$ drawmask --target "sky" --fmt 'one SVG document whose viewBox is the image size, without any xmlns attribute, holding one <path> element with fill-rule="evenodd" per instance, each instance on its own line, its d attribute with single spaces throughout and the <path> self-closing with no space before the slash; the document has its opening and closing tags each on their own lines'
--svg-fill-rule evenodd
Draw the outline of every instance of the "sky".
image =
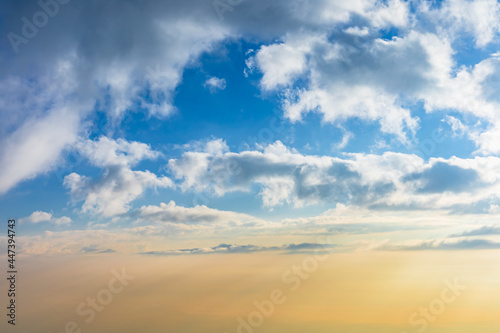
<svg viewBox="0 0 500 333">
<path fill-rule="evenodd" d="M 336 257 L 340 266 L 327 261 L 311 294 L 318 293 L 336 270 L 346 277 L 360 274 L 347 262 L 379 260 L 385 286 L 400 266 L 391 259 L 396 256 L 414 280 L 413 270 L 432 271 L 422 258 L 435 255 L 451 281 L 480 260 L 480 271 L 486 273 L 500 247 L 500 98 L 500 3 L 496 0 L 467 1 L 381 0 L 221 0 L 145 1 L 11 0 L 0 3 L 0 130 L 0 220 L 18 220 L 19 253 L 32 263 L 38 258 L 52 258 L 56 264 L 73 257 L 85 267 L 86 257 L 95 258 L 105 270 L 114 259 L 128 257 L 130 267 L 153 267 L 161 261 L 180 269 L 182 259 L 191 264 L 181 271 L 191 283 L 197 267 L 213 260 L 215 265 L 248 260 L 248 280 L 253 276 L 250 268 L 261 263 L 262 275 L 271 274 L 273 267 L 323 252 Z M 387 325 L 406 325 L 409 333 L 416 325 L 401 322 L 351 315 L 327 321 L 327 300 L 317 295 L 318 303 L 299 297 L 306 304 L 313 302 L 320 312 L 302 318 L 301 324 L 320 333 L 323 326 L 349 332 L 387 330 Z M 464 323 L 451 326 L 452 318 L 444 318 L 439 332 L 467 332 L 481 321 L 488 322 L 492 303 L 480 303 L 484 296 L 500 290 L 491 280 L 470 304 L 483 304 L 486 314 L 465 316 Z M 272 319 L 268 332 L 291 331 L 287 323 L 299 309 L 290 309 Z M 201 315 L 212 333 L 225 325 L 188 305 L 180 318 Z M 220 281 L 239 273 L 227 266 L 223 278 L 208 276 L 211 293 L 218 296 Z M 398 305 L 398 299 L 383 305 L 383 293 L 373 296 L 386 319 Z M 445 284 L 427 276 L 423 287 L 442 289 Z M 195 330 L 180 319 L 169 328 L 189 332 Z M 460 269 L 446 265 L 462 256 L 466 257 Z M 377 282 L 357 281 L 360 285 L 379 290 Z M 362 274 L 373 275 L 376 269 L 362 264 Z M 235 309 L 219 311 L 234 322 Z M 233 294 L 245 295 L 245 288 L 236 284 Z M 483 284 L 477 276 L 469 278 L 470 286 Z M 418 304 L 419 290 L 406 290 Z M 498 320 L 482 332 L 497 332 Z M 105 321 L 92 329 L 112 329 Z M 397 276 L 397 285 L 404 285 L 405 278 Z M 48 279 L 47 268 L 36 266 Z M 367 302 L 365 313 L 374 313 Z"/>
</svg>

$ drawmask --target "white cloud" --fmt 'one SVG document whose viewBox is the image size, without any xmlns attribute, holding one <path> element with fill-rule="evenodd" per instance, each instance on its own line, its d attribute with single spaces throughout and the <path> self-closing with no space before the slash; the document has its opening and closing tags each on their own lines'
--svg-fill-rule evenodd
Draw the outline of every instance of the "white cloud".
<svg viewBox="0 0 500 333">
<path fill-rule="evenodd" d="M 458 137 L 462 136 L 468 132 L 469 128 L 465 125 L 458 119 L 452 116 L 446 115 L 444 120 L 443 121 L 447 123 L 451 128 L 453 132 L 453 137 Z"/>
<path fill-rule="evenodd" d="M 69 225 L 71 222 L 71 218 L 64 216 L 63 217 L 57 218 L 54 219 L 54 223 L 58 225 Z"/>
<path fill-rule="evenodd" d="M 211 93 L 214 93 L 219 90 L 224 90 L 226 87 L 226 81 L 224 78 L 210 77 L 210 78 L 206 80 L 204 85 L 209 89 Z"/>
<path fill-rule="evenodd" d="M 423 6 L 419 9 L 425 12 L 435 20 L 435 24 L 444 28 L 441 31 L 453 38 L 457 38 L 465 32 L 473 36 L 478 47 L 483 47 L 493 41 L 496 35 L 500 30 L 500 4 L 495 0 L 468 1 L 466 0 L 449 0 L 443 2 L 440 9 L 429 10 L 425 2 L 422 2 Z"/>
<path fill-rule="evenodd" d="M 140 207 L 140 218 L 156 222 L 165 222 L 185 224 L 230 224 L 239 225 L 245 222 L 255 221 L 256 219 L 250 216 L 229 211 L 222 211 L 206 207 L 207 206 L 197 206 L 190 208 L 179 206 L 176 205 L 174 201 L 170 201 L 168 204 L 162 203 L 158 206 L 151 205 Z"/>
<path fill-rule="evenodd" d="M 251 70 L 257 69 L 263 74 L 260 81 L 262 92 L 278 92 L 282 98 L 284 115 L 292 122 L 301 121 L 307 113 L 319 113 L 325 122 L 341 123 L 353 118 L 379 123 L 381 132 L 394 135 L 402 143 L 409 145 L 419 126 L 419 118 L 412 113 L 411 108 L 417 101 L 422 101 L 427 112 L 457 112 L 472 115 L 473 121 L 482 120 L 490 126 L 475 129 L 466 135 L 477 144 L 477 152 L 484 155 L 500 153 L 500 147 L 494 144 L 500 137 L 500 126 L 495 113 L 500 106 L 498 78 L 500 71 L 498 54 L 494 54 L 474 65 L 457 68 L 454 58 L 456 52 L 452 46 L 456 37 L 453 33 L 447 34 L 439 29 L 434 32 L 425 32 L 431 28 L 418 26 L 414 29 L 402 30 L 399 36 L 386 41 L 369 28 L 357 26 L 338 31 L 306 30 L 284 34 L 277 42 L 263 46 L 247 59 L 247 64 Z M 439 11 L 440 15 L 449 11 L 452 6 L 464 5 L 463 0 L 449 3 L 445 2 Z M 423 16 L 422 22 L 435 16 L 437 10 L 425 11 L 419 13 Z M 490 1 L 480 5 L 475 2 L 466 2 L 468 6 L 485 8 L 494 4 Z M 300 87 L 294 86 L 298 79 L 302 79 Z M 486 33 L 488 42 L 494 31 Z M 500 6 L 495 2 L 495 8 Z"/>
<path fill-rule="evenodd" d="M 408 25 L 410 20 L 410 14 L 408 2 L 399 0 L 388 0 L 385 4 L 381 4 L 376 2 L 370 1 L 366 1 L 367 6 L 369 9 L 366 14 L 371 24 L 375 27 L 383 27 L 392 26 L 400 28 L 404 27 Z"/>
<path fill-rule="evenodd" d="M 41 211 L 35 211 L 28 217 L 22 219 L 19 221 L 24 222 L 34 223 L 47 222 L 52 223 L 58 225 L 68 225 L 72 222 L 71 218 L 64 216 L 57 218 L 52 215 L 52 213 L 49 213 Z"/>
<path fill-rule="evenodd" d="M 345 33 L 358 36 L 366 36 L 370 34 L 368 27 L 365 27 L 361 28 L 357 26 L 353 26 L 355 27 L 350 27 L 343 30 Z"/>
<path fill-rule="evenodd" d="M 267 46 L 262 46 L 252 62 L 250 63 L 255 63 L 263 73 L 261 85 L 264 90 L 271 90 L 292 84 L 307 68 L 307 54 L 311 52 L 313 46 L 325 37 L 321 36 L 313 36 L 310 38 L 301 38 L 298 36 L 286 36 L 282 44 L 274 44 Z"/>
<path fill-rule="evenodd" d="M 319 112 L 325 122 L 339 123 L 354 118 L 378 123 L 382 132 L 390 134 L 407 144 L 419 128 L 419 118 L 409 110 L 411 103 L 422 101 L 427 112 L 452 110 L 471 114 L 485 122 L 486 129 L 476 129 L 464 120 L 463 125 L 472 130 L 467 134 L 476 144 L 480 155 L 499 154 L 500 124 L 496 116 L 500 101 L 498 97 L 499 55 L 495 54 L 475 65 L 456 68 L 453 45 L 464 34 L 474 36 L 477 48 L 487 46 L 496 40 L 500 26 L 500 6 L 496 0 L 475 1 L 455 0 L 445 1 L 435 9 L 428 8 L 425 2 L 418 2 L 416 12 L 410 12 L 408 2 L 396 0 L 385 1 L 352 0 L 319 0 L 313 5 L 301 0 L 267 2 L 255 1 L 247 3 L 245 9 L 235 11 L 222 23 L 208 1 L 185 1 L 146 2 L 138 11 L 135 4 L 117 11 L 115 6 L 94 1 L 74 6 L 26 45 L 22 45 L 18 56 L 12 58 L 9 48 L 3 47 L 0 56 L 5 62 L 0 71 L 1 146 L 0 151 L 0 194 L 5 193 L 22 181 L 34 178 L 55 168 L 63 152 L 85 134 L 82 125 L 96 106 L 106 111 L 113 124 L 118 124 L 124 113 L 138 105 L 146 109 L 149 115 L 164 118 L 176 111 L 172 103 L 175 89 L 181 84 L 184 67 L 195 64 L 201 54 L 212 51 L 221 41 L 249 37 L 268 42 L 247 59 L 249 66 L 261 70 L 260 86 L 263 92 L 282 94 L 284 115 L 292 122 L 301 121 L 308 112 Z M 147 187 L 169 186 L 167 180 L 146 172 L 141 173 L 126 168 L 134 163 L 128 159 L 154 158 L 149 155 L 130 157 L 120 155 L 119 139 L 116 158 L 126 164 L 110 167 L 106 156 L 94 156 L 96 165 L 108 169 L 108 188 L 89 201 L 89 210 L 102 211 L 97 201 L 115 195 L 109 188 L 118 177 L 132 195 L 118 199 L 112 212 L 121 211 L 145 189 L 134 185 L 143 180 Z M 296 202 L 286 196 L 292 183 L 287 179 L 276 180 L 261 192 L 270 205 L 274 202 Z M 74 193 L 86 190 L 93 181 L 73 175 L 67 181 Z M 380 37 L 380 29 L 398 27 L 398 37 L 387 41 Z M 23 17 L 14 2 L 4 4 L 6 17 Z M 3 32 L 18 30 L 19 20 L 6 20 Z M 224 79 L 210 78 L 207 86 L 222 89 Z M 92 29 L 83 29 L 90 16 L 93 23 Z M 300 88 L 294 86 L 298 79 L 304 79 Z M 195 186 L 187 178 L 183 187 Z M 203 162 L 204 158 L 199 154 L 191 157 Z M 187 163 L 192 169 L 204 167 Z M 273 199 L 270 193 L 280 194 Z M 149 99 L 141 97 L 147 92 Z"/>
<path fill-rule="evenodd" d="M 81 131 L 80 127 L 83 119 L 88 112 L 89 103 L 85 96 L 74 99 L 67 98 L 67 94 L 71 93 L 77 85 L 74 79 L 74 71 L 71 64 L 71 58 L 66 61 L 57 61 L 46 66 L 54 73 L 46 73 L 34 78 L 17 76 L 12 74 L 0 79 L 0 141 L 0 161 L 2 168 L 0 175 L 0 194 L 5 193 L 21 182 L 55 169 L 61 157 L 62 151 L 69 148 L 77 139 Z M 53 83 L 60 82 L 61 86 Z"/>
<path fill-rule="evenodd" d="M 264 206 L 271 207 L 284 204 L 300 206 L 325 200 L 333 202 L 345 202 L 349 201 L 361 203 L 367 200 L 372 201 L 384 196 L 387 190 L 386 186 L 395 182 L 406 173 L 419 170 L 418 165 L 424 162 L 416 156 L 407 156 L 411 162 L 403 160 L 404 154 L 387 154 L 379 157 L 375 156 L 364 164 L 361 155 L 352 155 L 355 159 L 342 159 L 324 156 L 306 156 L 289 149 L 279 141 L 265 147 L 263 151 L 246 151 L 238 154 L 229 152 L 214 154 L 203 152 L 185 152 L 181 159 L 170 160 L 168 166 L 175 178 L 181 180 L 180 185 L 183 190 L 208 191 L 220 196 L 232 191 L 250 191 L 252 184 L 259 184 L 261 188 L 260 193 Z M 377 198 L 369 198 L 379 191 Z M 378 169 L 375 162 L 381 164 Z M 411 164 L 404 167 L 404 163 Z"/>
<path fill-rule="evenodd" d="M 79 253 L 100 254 L 114 252 L 162 255 L 215 253 L 236 253 L 262 251 L 273 251 L 300 252 L 333 248 L 342 251 L 445 249 L 456 250 L 462 248 L 451 238 L 466 237 L 464 245 L 476 250 L 489 245 L 488 241 L 470 241 L 471 237 L 488 236 L 492 241 L 498 233 L 498 216 L 485 215 L 482 219 L 486 227 L 478 228 L 477 223 L 471 224 L 471 215 L 452 216 L 445 211 L 421 211 L 410 214 L 406 211 L 376 211 L 360 207 L 339 205 L 319 215 L 305 218 L 289 218 L 274 222 L 269 222 L 244 214 L 207 208 L 202 206 L 192 207 L 182 207 L 171 202 L 157 206 L 144 206 L 134 214 L 130 214 L 140 226 L 109 230 L 98 227 L 91 230 L 76 230 L 51 232 L 47 231 L 40 235 L 30 236 L 20 236 L 20 244 L 23 253 L 32 254 L 67 253 Z M 267 244 L 286 244 L 279 246 L 271 246 Z M 448 238 L 435 239 L 449 234 Z M 237 245 L 239 244 L 259 244 L 257 245 Z M 457 230 L 464 233 L 455 234 Z"/>
<path fill-rule="evenodd" d="M 306 1 L 298 1 L 294 2 L 292 7 L 288 4 L 291 2 L 283 2 L 291 7 L 293 15 L 302 20 L 309 23 L 315 23 L 323 27 L 335 24 L 346 22 L 353 16 L 361 16 L 371 26 L 378 28 L 382 28 L 391 26 L 404 27 L 409 24 L 409 8 L 406 2 L 398 0 L 391 0 L 384 3 L 367 0 L 354 0 L 350 1 L 336 0 L 319 0 L 312 6 Z"/>
<path fill-rule="evenodd" d="M 64 180 L 64 185 L 69 188 L 72 196 L 77 201 L 84 200 L 82 211 L 98 214 L 108 217 L 126 213 L 130 208 L 130 203 L 140 196 L 149 188 L 163 188 L 172 187 L 172 181 L 167 177 L 159 177 L 149 171 L 135 171 L 130 168 L 142 160 L 147 159 L 154 159 L 159 156 L 158 152 L 152 150 L 148 145 L 137 142 L 129 142 L 122 139 L 112 140 L 106 137 L 102 137 L 95 141 L 88 140 L 81 142 L 77 145 L 80 152 L 93 164 L 104 169 L 104 175 L 98 180 L 93 180 L 75 173 L 68 174 Z"/>
<path fill-rule="evenodd" d="M 184 207 L 177 205 L 171 200 L 168 204 L 162 203 L 156 207 L 155 205 L 143 206 L 129 215 L 134 218 L 137 228 L 149 235 L 160 235 L 181 237 L 187 235 L 190 237 L 211 237 L 217 235 L 221 237 L 228 235 L 252 235 L 261 230 L 271 229 L 279 227 L 279 223 L 274 223 L 246 214 L 215 209 L 203 205 L 199 205 L 192 207 Z"/>
<path fill-rule="evenodd" d="M 125 168 L 108 168 L 102 178 L 95 182 L 86 180 L 82 181 L 79 175 L 74 173 L 66 176 L 64 184 L 68 187 L 75 200 L 83 199 L 77 194 L 84 194 L 84 203 L 82 207 L 82 212 L 89 212 L 95 214 L 101 214 L 106 217 L 114 216 L 125 213 L 130 209 L 130 203 L 142 195 L 148 188 L 167 188 L 172 186 L 171 180 L 166 177 L 159 177 L 148 171 L 135 171 Z"/>
<path fill-rule="evenodd" d="M 113 252 L 130 253 L 146 253 L 159 255 L 220 252 L 229 253 L 264 251 L 308 251 L 326 247 L 320 245 L 336 243 L 335 248 L 342 251 L 389 249 L 394 250 L 408 250 L 408 246 L 416 246 L 424 243 L 436 245 L 444 241 L 449 243 L 451 239 L 445 238 L 436 242 L 435 238 L 450 234 L 449 238 L 498 235 L 498 215 L 471 215 L 467 214 L 451 215 L 445 210 L 432 211 L 421 210 L 410 213 L 404 210 L 373 210 L 365 207 L 337 204 L 335 208 L 316 216 L 284 219 L 272 222 L 249 215 L 230 211 L 223 211 L 203 206 L 185 207 L 170 202 L 166 204 L 144 206 L 126 215 L 134 221 L 135 226 L 109 230 L 107 225 L 94 225 L 93 229 L 49 232 L 32 236 L 20 236 L 20 244 L 22 252 L 28 254 L 73 253 L 89 253 L 100 254 Z M 481 248 L 481 244 L 471 243 L 471 248 Z M 478 218 L 486 227 L 478 228 Z M 451 250 L 460 248 L 452 245 L 447 249 Z M 280 246 L 269 246 L 269 244 L 288 244 Z M 43 212 L 38 213 L 45 219 Z M 0 245 L 6 240 L 0 240 Z"/>
<path fill-rule="evenodd" d="M 79 122 L 79 117 L 65 106 L 40 119 L 32 119 L 26 122 L 7 139 L 3 141 L 3 145 L 0 149 L 0 162 L 2 165 L 2 171 L 0 174 L 0 194 L 5 193 L 21 181 L 34 178 L 40 174 L 50 171 L 55 167 L 58 160 L 63 149 L 76 141 L 77 137 Z"/>
<path fill-rule="evenodd" d="M 102 136 L 94 141 L 90 140 L 86 140 L 78 143 L 76 146 L 80 153 L 87 158 L 93 164 L 100 167 L 121 166 L 132 166 L 145 159 L 155 159 L 159 156 L 158 152 L 151 150 L 150 146 L 146 144 L 138 142 L 129 142 L 123 139 L 114 140 L 104 136 Z"/>
<path fill-rule="evenodd" d="M 448 75 L 442 78 L 438 85 L 432 89 L 426 90 L 421 96 L 425 101 L 425 107 L 428 111 L 445 110 L 451 109 L 457 112 L 472 116 L 472 123 L 463 123 L 464 128 L 470 128 L 467 132 L 468 137 L 474 141 L 477 147 L 477 153 L 484 155 L 497 154 L 500 152 L 500 146 L 495 143 L 500 137 L 500 123 L 497 116 L 497 111 L 500 106 L 500 100 L 498 96 L 500 89 L 498 82 L 498 78 L 500 73 L 500 57 L 496 54 L 492 54 L 490 57 L 469 68 L 464 66 L 458 70 L 455 76 Z M 480 128 L 475 128 L 478 123 Z"/>
<path fill-rule="evenodd" d="M 47 222 L 51 220 L 52 218 L 52 214 L 50 213 L 45 212 L 41 211 L 35 211 L 25 220 L 33 223 L 46 222 Z"/>
<path fill-rule="evenodd" d="M 324 35 L 300 33 L 296 35 L 287 35 L 283 37 L 283 42 L 262 47 L 254 57 L 256 66 L 262 73 L 261 86 L 264 91 L 291 86 L 297 78 L 302 77 L 308 81 L 306 88 L 292 88 L 284 90 L 283 108 L 286 116 L 293 122 L 301 120 L 304 114 L 314 111 L 322 114 L 324 121 L 336 123 L 355 118 L 379 122 L 382 132 L 393 134 L 404 142 L 417 131 L 419 119 L 411 115 L 410 110 L 402 106 L 401 95 L 405 94 L 414 97 L 428 85 L 436 84 L 449 70 L 450 62 L 446 52 L 443 56 L 431 50 L 432 45 L 441 43 L 437 37 L 429 34 L 410 33 L 406 38 L 395 38 L 390 41 L 369 37 L 359 42 L 340 33 L 337 39 Z M 281 57 L 289 58 L 290 62 L 286 61 Z"/>
</svg>

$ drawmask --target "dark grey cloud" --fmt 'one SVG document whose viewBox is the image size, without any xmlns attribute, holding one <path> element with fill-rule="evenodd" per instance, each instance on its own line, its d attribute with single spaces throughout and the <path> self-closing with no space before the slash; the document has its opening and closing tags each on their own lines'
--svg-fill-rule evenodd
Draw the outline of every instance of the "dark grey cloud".
<svg viewBox="0 0 500 333">
<path fill-rule="evenodd" d="M 381 34 L 373 31 L 366 36 L 357 36 L 341 31 L 335 31 L 330 37 L 331 42 L 339 46 L 339 55 L 334 59 L 328 59 L 325 54 L 329 49 L 316 51 L 314 55 L 314 70 L 321 74 L 321 84 L 328 86 L 341 83 L 349 86 L 364 85 L 379 87 L 390 93 L 411 95 L 433 83 L 431 78 L 421 75 L 432 69 L 428 60 L 429 55 L 420 41 L 401 43 L 394 43 L 382 46 L 380 42 Z"/>
</svg>

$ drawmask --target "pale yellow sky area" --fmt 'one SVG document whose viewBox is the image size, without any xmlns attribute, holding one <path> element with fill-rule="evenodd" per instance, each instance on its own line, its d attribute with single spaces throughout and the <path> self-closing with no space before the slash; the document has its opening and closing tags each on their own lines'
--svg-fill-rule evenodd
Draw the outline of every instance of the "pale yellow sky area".
<svg viewBox="0 0 500 333">
<path fill-rule="evenodd" d="M 205 332 L 214 333 L 251 332 L 274 333 L 288 332 L 397 333 L 405 332 L 454 333 L 498 333 L 500 301 L 500 251 L 464 251 L 366 252 L 343 254 L 330 254 L 327 258 L 311 255 L 282 255 L 266 253 L 169 256 L 128 256 L 113 254 L 74 256 L 70 255 L 19 257 L 18 303 L 17 332 L 49 332 L 124 333 Z M 419 312 L 421 307 L 428 310 L 428 319 Z M 96 299 L 94 309 L 88 302 Z"/>
</svg>

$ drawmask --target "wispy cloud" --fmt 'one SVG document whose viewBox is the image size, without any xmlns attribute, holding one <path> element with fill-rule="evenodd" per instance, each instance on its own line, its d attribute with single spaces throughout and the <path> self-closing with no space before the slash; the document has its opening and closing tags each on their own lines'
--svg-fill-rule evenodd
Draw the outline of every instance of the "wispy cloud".
<svg viewBox="0 0 500 333">
<path fill-rule="evenodd" d="M 434 240 L 430 241 L 425 241 L 412 245 L 383 245 L 377 248 L 378 250 L 401 251 L 413 251 L 436 250 L 477 250 L 496 249 L 500 249 L 500 242 L 497 242 L 485 239 L 466 239 L 453 242 L 439 241 Z"/>
<path fill-rule="evenodd" d="M 212 94 L 220 90 L 224 90 L 226 87 L 226 80 L 223 78 L 211 77 L 205 81 L 204 86 L 208 88 Z"/>
<path fill-rule="evenodd" d="M 90 253 L 102 254 L 109 253 L 113 253 L 118 252 L 114 250 L 109 248 L 107 249 L 100 249 L 95 246 L 86 246 L 88 247 L 83 247 L 80 251 L 80 252 L 89 254 Z"/>
<path fill-rule="evenodd" d="M 300 244 L 291 244 L 279 246 L 264 246 L 250 245 L 224 244 L 224 243 L 213 247 L 205 248 L 199 248 L 183 249 L 163 251 L 152 251 L 139 253 L 146 255 L 176 255 L 199 254 L 233 253 L 248 253 L 272 251 L 280 251 L 286 253 L 294 253 L 305 252 L 313 250 L 320 250 L 324 251 L 335 248 L 338 245 L 330 244 L 302 243 Z"/>
<path fill-rule="evenodd" d="M 480 236 L 495 235 L 500 235 L 500 227 L 496 226 L 482 226 L 480 228 L 468 231 L 458 234 L 453 234 L 448 237 L 452 238 L 461 237 Z"/>
</svg>

